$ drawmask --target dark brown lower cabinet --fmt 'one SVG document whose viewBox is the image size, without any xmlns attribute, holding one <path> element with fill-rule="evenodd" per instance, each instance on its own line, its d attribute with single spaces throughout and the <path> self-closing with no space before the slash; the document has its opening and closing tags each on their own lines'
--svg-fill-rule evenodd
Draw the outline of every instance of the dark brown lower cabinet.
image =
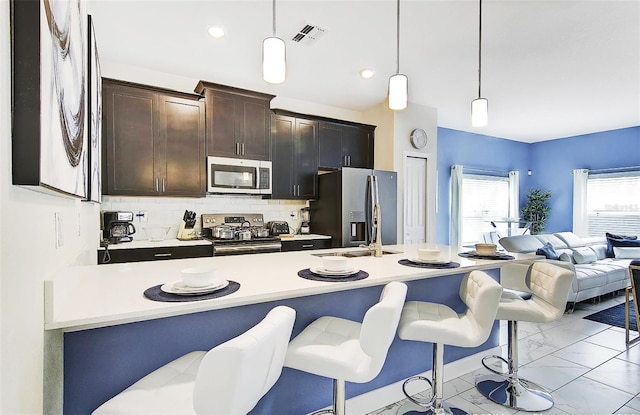
<svg viewBox="0 0 640 415">
<path fill-rule="evenodd" d="M 209 257 L 213 256 L 213 244 L 206 245 L 163 247 L 124 249 L 112 249 L 108 250 L 108 255 L 105 255 L 105 250 L 100 248 L 97 252 L 97 264 L 117 263 L 136 262 L 192 258 L 205 257 Z"/>
<path fill-rule="evenodd" d="M 141 85 L 105 79 L 103 83 L 103 193 L 109 195 L 148 196 L 176 196 L 199 197 L 204 196 L 206 179 L 205 146 L 205 112 L 204 103 L 194 96 Z"/>
<path fill-rule="evenodd" d="M 283 252 L 296 251 L 307 250 L 322 249 L 326 249 L 331 248 L 331 238 L 324 239 L 320 239 L 298 240 L 281 240 L 282 245 L 281 250 Z"/>
</svg>

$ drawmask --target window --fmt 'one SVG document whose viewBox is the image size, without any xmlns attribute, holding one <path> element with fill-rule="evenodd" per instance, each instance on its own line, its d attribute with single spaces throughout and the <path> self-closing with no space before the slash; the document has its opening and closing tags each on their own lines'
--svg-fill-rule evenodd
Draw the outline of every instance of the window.
<svg viewBox="0 0 640 415">
<path fill-rule="evenodd" d="M 631 172 L 626 172 L 595 174 L 589 174 L 587 179 L 586 200 L 587 227 L 589 236 L 604 236 L 605 232 L 629 235 L 640 235 L 640 170 Z"/>
<path fill-rule="evenodd" d="M 490 221 L 509 217 L 509 179 L 504 177 L 470 174 L 464 173 L 462 181 L 462 245 L 472 245 L 478 242 L 483 242 L 483 233 L 493 231 Z"/>
</svg>

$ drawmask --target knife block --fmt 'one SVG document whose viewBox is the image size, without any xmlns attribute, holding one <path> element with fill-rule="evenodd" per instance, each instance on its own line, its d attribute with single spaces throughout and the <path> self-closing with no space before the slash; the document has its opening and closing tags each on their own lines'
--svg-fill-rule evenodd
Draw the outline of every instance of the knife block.
<svg viewBox="0 0 640 415">
<path fill-rule="evenodd" d="M 195 229 L 196 228 L 186 228 L 186 224 L 184 220 L 182 220 L 180 225 L 177 236 L 177 239 L 183 241 L 197 239 L 197 235 Z"/>
</svg>

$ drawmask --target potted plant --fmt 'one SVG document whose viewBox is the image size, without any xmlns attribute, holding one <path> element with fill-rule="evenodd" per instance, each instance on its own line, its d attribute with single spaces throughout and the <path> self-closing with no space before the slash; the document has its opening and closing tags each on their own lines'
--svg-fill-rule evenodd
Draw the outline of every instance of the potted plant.
<svg viewBox="0 0 640 415">
<path fill-rule="evenodd" d="M 535 188 L 528 191 L 527 196 L 527 201 L 525 205 L 521 210 L 522 220 L 532 222 L 530 230 L 531 230 L 531 234 L 538 234 L 544 231 L 550 209 L 547 202 L 551 196 L 551 191 L 545 191 Z"/>
</svg>

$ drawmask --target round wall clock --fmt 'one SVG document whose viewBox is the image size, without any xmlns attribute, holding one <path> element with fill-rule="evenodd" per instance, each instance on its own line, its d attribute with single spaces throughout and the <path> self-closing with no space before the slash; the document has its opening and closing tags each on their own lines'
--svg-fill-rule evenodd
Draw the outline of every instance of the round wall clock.
<svg viewBox="0 0 640 415">
<path fill-rule="evenodd" d="M 427 142 L 427 135 L 426 133 L 423 129 L 417 128 L 412 131 L 410 135 L 410 139 L 411 143 L 415 148 L 420 149 L 426 146 Z"/>
</svg>

